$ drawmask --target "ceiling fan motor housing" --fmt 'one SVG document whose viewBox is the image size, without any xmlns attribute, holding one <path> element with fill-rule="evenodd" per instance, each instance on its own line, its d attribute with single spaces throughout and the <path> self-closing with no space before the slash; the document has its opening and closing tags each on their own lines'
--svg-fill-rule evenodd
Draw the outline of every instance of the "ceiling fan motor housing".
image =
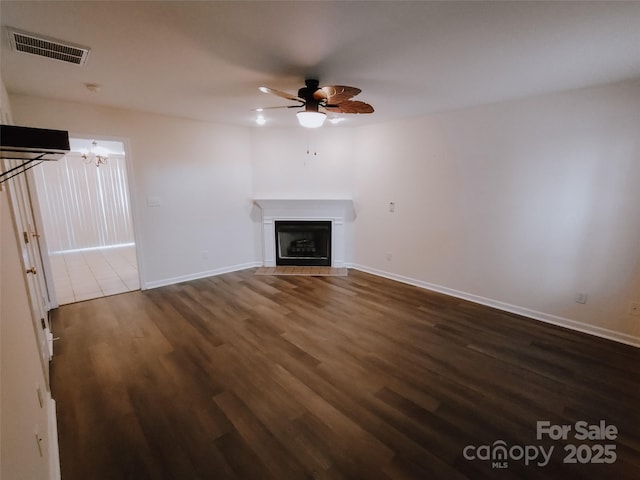
<svg viewBox="0 0 640 480">
<path fill-rule="evenodd" d="M 319 81 L 315 79 L 308 79 L 304 81 L 306 86 L 299 89 L 298 93 L 298 97 L 305 101 L 305 111 L 318 112 L 319 105 L 322 98 L 317 99 L 314 94 L 319 88 Z"/>
</svg>

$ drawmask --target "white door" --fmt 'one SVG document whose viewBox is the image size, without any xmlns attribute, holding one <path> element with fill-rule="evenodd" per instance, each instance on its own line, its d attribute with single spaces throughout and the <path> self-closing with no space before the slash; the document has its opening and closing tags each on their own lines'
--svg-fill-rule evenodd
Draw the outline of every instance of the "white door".
<svg viewBox="0 0 640 480">
<path fill-rule="evenodd" d="M 38 240 L 39 233 L 36 229 L 27 183 L 26 174 L 23 173 L 12 178 L 3 184 L 8 190 L 13 219 L 19 237 L 18 239 L 22 265 L 26 282 L 32 317 L 34 330 L 36 334 L 42 366 L 46 381 L 49 387 L 49 362 L 52 356 L 52 336 L 48 317 L 49 305 L 43 274 L 43 269 Z"/>
<path fill-rule="evenodd" d="M 45 310 L 48 311 L 58 307 L 54 285 L 51 265 L 47 245 L 42 215 L 40 209 L 40 203 L 38 199 L 35 179 L 33 174 L 33 170 L 27 171 L 27 179 L 26 183 L 31 216 L 34 222 L 31 240 L 34 244 L 33 247 L 37 256 L 36 260 L 39 264 L 41 275 L 37 276 L 43 293 Z M 51 353 L 53 356 L 53 349 L 51 344 Z"/>
</svg>

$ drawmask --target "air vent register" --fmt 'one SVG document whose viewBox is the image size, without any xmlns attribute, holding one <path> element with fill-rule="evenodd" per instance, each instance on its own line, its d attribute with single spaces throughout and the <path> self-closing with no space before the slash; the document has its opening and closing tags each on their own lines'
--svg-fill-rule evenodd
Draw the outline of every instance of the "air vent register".
<svg viewBox="0 0 640 480">
<path fill-rule="evenodd" d="M 90 52 L 89 48 L 50 38 L 35 34 L 12 29 L 8 29 L 9 38 L 12 49 L 17 52 L 26 53 L 81 66 L 85 64 L 88 58 Z"/>
</svg>

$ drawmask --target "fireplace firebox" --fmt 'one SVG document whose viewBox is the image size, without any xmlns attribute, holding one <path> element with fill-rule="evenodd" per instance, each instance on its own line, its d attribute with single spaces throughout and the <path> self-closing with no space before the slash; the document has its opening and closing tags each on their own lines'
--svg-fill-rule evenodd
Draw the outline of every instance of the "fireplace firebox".
<svg viewBox="0 0 640 480">
<path fill-rule="evenodd" d="M 331 221 L 279 221 L 275 220 L 276 265 L 313 266 L 331 266 Z"/>
</svg>

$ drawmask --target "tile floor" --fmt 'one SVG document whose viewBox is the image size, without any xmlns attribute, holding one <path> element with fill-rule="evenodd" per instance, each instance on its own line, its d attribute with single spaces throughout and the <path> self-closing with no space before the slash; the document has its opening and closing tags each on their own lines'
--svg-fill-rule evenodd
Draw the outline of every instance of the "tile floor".
<svg viewBox="0 0 640 480">
<path fill-rule="evenodd" d="M 136 290 L 140 288 L 135 249 L 134 245 L 121 247 L 79 251 L 73 251 L 50 254 L 53 277 L 58 303 L 60 305 Z"/>
</svg>

